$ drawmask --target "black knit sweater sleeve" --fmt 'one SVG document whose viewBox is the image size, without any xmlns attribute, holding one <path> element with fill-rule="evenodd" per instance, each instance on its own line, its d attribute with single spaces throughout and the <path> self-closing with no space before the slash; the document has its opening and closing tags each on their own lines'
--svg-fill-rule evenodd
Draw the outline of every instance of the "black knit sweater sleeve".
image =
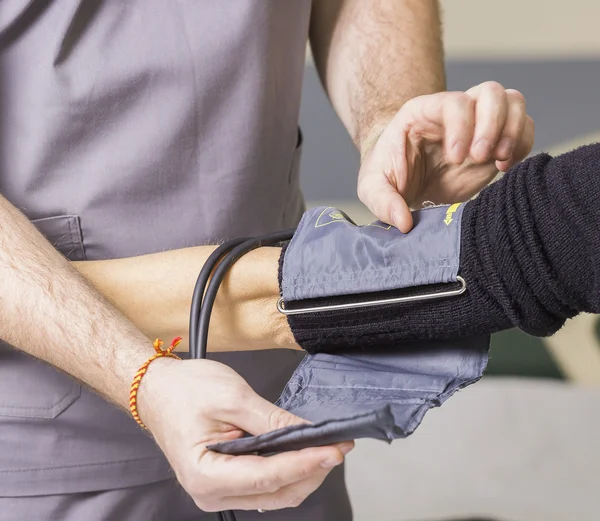
<svg viewBox="0 0 600 521">
<path fill-rule="evenodd" d="M 465 205 L 461 230 L 460 274 L 467 280 L 467 292 L 457 298 L 417 303 L 391 305 L 367 311 L 357 310 L 322 313 L 318 315 L 290 315 L 289 322 L 297 342 L 309 352 L 334 351 L 350 346 L 368 348 L 397 346 L 400 341 L 457 338 L 491 333 L 515 327 L 535 336 L 546 336 L 554 333 L 570 318 L 581 312 L 600 313 L 600 145 L 596 143 L 553 158 L 546 154 L 540 154 L 516 165 L 499 181 L 486 188 L 478 197 Z"/>
</svg>

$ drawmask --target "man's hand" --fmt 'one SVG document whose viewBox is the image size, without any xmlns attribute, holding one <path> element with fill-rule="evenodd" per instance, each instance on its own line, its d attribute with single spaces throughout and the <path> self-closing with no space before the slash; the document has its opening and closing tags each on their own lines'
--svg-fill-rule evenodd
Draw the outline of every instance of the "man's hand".
<svg viewBox="0 0 600 521">
<path fill-rule="evenodd" d="M 353 448 L 353 442 L 284 453 L 270 457 L 223 455 L 206 450 L 207 445 L 240 437 L 244 431 L 256 435 L 305 421 L 279 408 L 257 395 L 237 373 L 225 365 L 210 360 L 194 360 L 180 361 L 161 358 L 152 364 L 142 383 L 138 400 L 140 415 L 174 468 L 179 481 L 203 511 L 275 509 L 298 506 L 309 495 L 319 487 L 332 468 L 342 463 L 345 454 Z"/>
<path fill-rule="evenodd" d="M 444 92 L 416 97 L 405 103 L 387 125 L 378 138 L 374 136 L 362 148 L 363 159 L 358 180 L 358 196 L 377 218 L 398 228 L 406 234 L 413 226 L 410 208 L 428 201 L 439 204 L 465 201 L 475 195 L 494 178 L 499 171 L 504 171 L 527 156 L 532 149 L 534 138 L 534 122 L 527 114 L 523 95 L 518 91 L 507 89 L 495 82 L 486 82 L 465 92 Z"/>
</svg>

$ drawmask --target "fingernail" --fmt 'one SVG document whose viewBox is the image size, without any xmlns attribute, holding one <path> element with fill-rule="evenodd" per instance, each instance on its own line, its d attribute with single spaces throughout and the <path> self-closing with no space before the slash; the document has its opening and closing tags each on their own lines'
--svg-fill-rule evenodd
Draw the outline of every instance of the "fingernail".
<svg viewBox="0 0 600 521">
<path fill-rule="evenodd" d="M 340 460 L 331 458 L 331 459 L 324 460 L 321 464 L 321 467 L 327 469 L 333 468 L 339 465 L 344 461 Z"/>
<path fill-rule="evenodd" d="M 490 145 L 489 141 L 485 139 L 480 139 L 475 145 L 473 150 L 477 156 L 483 160 L 488 160 L 491 150 L 490 149 Z"/>
<path fill-rule="evenodd" d="M 458 141 L 453 145 L 451 150 L 453 158 L 456 162 L 462 162 L 464 159 L 466 155 L 466 148 L 465 144 L 461 141 Z"/>
<path fill-rule="evenodd" d="M 513 141 L 509 138 L 503 138 L 499 143 L 497 149 L 497 153 L 501 158 L 506 159 L 510 158 L 512 154 L 513 150 Z"/>
</svg>

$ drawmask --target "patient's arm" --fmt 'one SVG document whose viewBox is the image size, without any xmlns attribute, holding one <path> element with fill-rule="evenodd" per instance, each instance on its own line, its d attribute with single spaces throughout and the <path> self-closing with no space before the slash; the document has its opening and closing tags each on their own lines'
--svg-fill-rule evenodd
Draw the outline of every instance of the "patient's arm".
<svg viewBox="0 0 600 521">
<path fill-rule="evenodd" d="M 515 327 L 537 336 L 552 335 L 569 319 L 581 312 L 600 313 L 600 143 L 553 158 L 542 154 L 516 165 L 499 181 L 486 189 L 474 200 L 465 205 L 461 228 L 460 274 L 467 280 L 467 291 L 457 298 L 382 306 L 368 315 L 361 309 L 289 316 L 293 335 L 285 317 L 275 309 L 279 294 L 278 271 L 279 248 L 263 248 L 246 255 L 234 265 L 219 294 L 211 321 L 209 349 L 216 351 L 261 349 L 273 347 L 298 348 L 296 342 L 309 352 L 341 350 L 351 344 L 365 348 L 397 346 L 400 341 L 457 338 L 491 333 Z M 186 337 L 191 297 L 197 274 L 214 247 L 198 247 L 119 260 L 75 263 L 79 270 L 126 315 L 149 336 L 167 338 L 177 335 Z"/>
<path fill-rule="evenodd" d="M 213 246 L 202 246 L 115 260 L 74 262 L 75 267 L 122 312 L 151 338 L 159 337 L 167 342 L 176 335 L 185 337 L 179 349 L 187 349 L 187 336 L 192 293 L 199 271 L 214 248 Z M 297 348 L 285 319 L 276 309 L 276 302 L 279 295 L 277 273 L 280 248 L 261 248 L 246 255 L 233 266 L 223 283 L 216 300 L 210 323 L 209 351 L 231 351 L 273 348 Z"/>
<path fill-rule="evenodd" d="M 542 153 L 516 165 L 500 180 L 482 191 L 477 198 L 466 204 L 462 218 L 459 271 L 467 283 L 467 291 L 459 297 L 377 307 L 376 313 L 360 309 L 291 316 L 290 321 L 296 341 L 309 352 L 344 350 L 351 344 L 367 349 L 396 347 L 403 341 L 457 338 L 487 334 L 515 327 L 535 336 L 551 336 L 570 318 L 581 312 L 600 313 L 600 144 L 593 144 L 553 158 Z"/>
</svg>

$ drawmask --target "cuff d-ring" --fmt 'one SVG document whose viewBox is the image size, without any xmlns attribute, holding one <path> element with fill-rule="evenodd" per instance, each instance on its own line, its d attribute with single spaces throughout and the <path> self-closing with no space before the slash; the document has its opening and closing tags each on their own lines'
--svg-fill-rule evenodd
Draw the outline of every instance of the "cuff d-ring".
<svg viewBox="0 0 600 521">
<path fill-rule="evenodd" d="M 396 303 L 420 301 L 458 296 L 464 293 L 467 289 L 466 282 L 461 276 L 456 276 L 456 281 L 460 283 L 460 287 L 454 290 L 439 292 L 429 293 L 418 295 L 404 296 L 361 302 L 356 302 L 340 304 L 334 304 L 319 306 L 302 308 L 288 309 L 285 308 L 285 303 L 282 296 L 277 302 L 277 308 L 279 312 L 285 315 L 291 315 L 313 313 L 325 311 L 342 310 L 354 308 L 368 307 Z"/>
</svg>

